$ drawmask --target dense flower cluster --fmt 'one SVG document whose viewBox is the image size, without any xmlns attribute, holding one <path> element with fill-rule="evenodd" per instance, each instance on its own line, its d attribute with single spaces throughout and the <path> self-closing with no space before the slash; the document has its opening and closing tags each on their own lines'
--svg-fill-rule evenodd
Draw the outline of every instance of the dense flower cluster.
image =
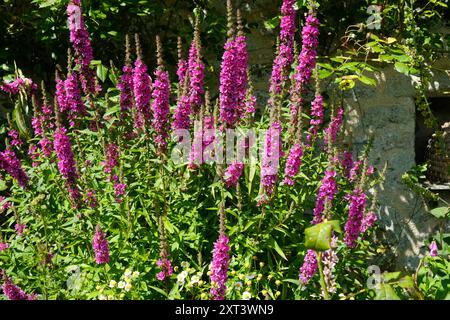
<svg viewBox="0 0 450 320">
<path fill-rule="evenodd" d="M 309 131 L 308 129 L 309 134 L 307 137 L 309 143 L 311 143 L 312 139 L 316 137 L 321 124 L 323 123 L 324 114 L 323 107 L 323 98 L 320 94 L 315 96 L 315 98 L 311 104 L 311 115 L 310 126 Z"/>
<path fill-rule="evenodd" d="M 147 73 L 147 67 L 143 61 L 138 58 L 135 62 L 133 72 L 133 78 L 134 94 L 136 106 L 137 115 L 135 121 L 135 127 L 139 128 L 143 128 L 144 121 L 150 121 L 151 117 L 151 113 L 150 104 L 152 85 L 152 81 L 150 77 Z"/>
<path fill-rule="evenodd" d="M 225 235 L 220 235 L 218 239 L 214 244 L 213 259 L 211 265 L 211 273 L 210 277 L 211 283 L 211 288 L 210 292 L 212 300 L 221 300 L 225 299 L 227 275 L 229 263 L 229 238 Z"/>
<path fill-rule="evenodd" d="M 336 172 L 333 170 L 327 170 L 325 173 L 324 178 L 322 179 L 317 198 L 316 203 L 314 210 L 314 216 L 313 223 L 318 223 L 322 222 L 323 218 L 323 213 L 325 208 L 326 200 L 331 204 L 337 191 Z"/>
<path fill-rule="evenodd" d="M 238 99 L 236 89 L 236 62 L 238 58 L 234 39 L 229 39 L 224 46 L 224 53 L 222 59 L 220 78 L 220 121 L 227 124 L 228 127 L 233 128 L 238 118 Z"/>
<path fill-rule="evenodd" d="M 64 86 L 66 91 L 65 98 L 66 99 L 65 106 L 67 109 L 69 122 L 72 127 L 75 125 L 75 120 L 80 116 L 84 115 L 86 111 L 84 104 L 82 100 L 80 91 L 78 87 L 78 78 L 76 72 L 68 75 L 67 79 L 64 82 Z"/>
<path fill-rule="evenodd" d="M 132 110 L 134 101 L 133 92 L 133 68 L 129 65 L 125 65 L 123 68 L 123 73 L 116 87 L 120 90 L 120 101 L 121 117 L 125 119 L 128 114 L 128 112 Z"/>
<path fill-rule="evenodd" d="M 97 225 L 95 231 L 92 244 L 95 255 L 95 259 L 97 264 L 104 264 L 108 263 L 110 258 L 109 253 L 108 240 L 107 242 L 106 236 L 99 225 Z"/>
<path fill-rule="evenodd" d="M 175 110 L 174 115 L 174 119 L 172 123 L 172 128 L 176 130 L 179 129 L 183 129 L 187 130 L 190 128 L 191 124 L 190 113 L 191 115 L 191 109 L 189 97 L 186 95 L 182 95 Z"/>
<path fill-rule="evenodd" d="M 21 223 L 16 223 L 14 227 L 18 236 L 22 236 L 26 228 L 26 225 Z"/>
<path fill-rule="evenodd" d="M 435 241 L 432 241 L 429 247 L 429 253 L 431 257 L 435 257 L 438 256 L 438 250 L 437 245 Z"/>
<path fill-rule="evenodd" d="M 165 258 L 161 258 L 163 259 L 159 259 L 156 264 L 160 269 L 161 271 L 157 274 L 157 278 L 159 281 L 163 281 L 165 279 L 169 277 L 173 274 L 173 268 L 169 259 Z"/>
<path fill-rule="evenodd" d="M 325 145 L 327 145 L 331 142 L 331 143 L 335 143 L 339 132 L 340 132 L 343 120 L 344 110 L 342 106 L 338 108 L 336 116 L 333 118 L 330 124 L 325 130 L 325 134 L 324 141 Z M 328 140 L 331 136 L 331 141 Z"/>
<path fill-rule="evenodd" d="M 67 131 L 64 127 L 60 127 L 55 131 L 54 136 L 54 149 L 58 158 L 58 167 L 61 174 L 67 181 L 74 182 L 78 177 L 78 175 L 76 167 L 76 163 L 72 149 L 70 139 L 67 135 Z"/>
<path fill-rule="evenodd" d="M 341 164 L 344 170 L 344 174 L 346 178 L 350 178 L 351 168 L 352 170 L 353 164 L 353 155 L 351 151 L 345 150 L 342 155 Z"/>
<path fill-rule="evenodd" d="M 19 92 L 20 88 L 24 88 L 25 89 L 29 88 L 31 93 L 31 94 L 35 94 L 37 90 L 37 86 L 31 79 L 27 78 L 20 77 L 9 83 L 4 83 L 0 85 L 0 90 L 10 94 L 17 95 Z"/>
<path fill-rule="evenodd" d="M 5 276 L 4 282 L 2 286 L 3 293 L 7 296 L 9 300 L 36 300 L 37 296 L 34 294 L 30 295 L 25 293 L 22 289 L 13 283 L 11 279 Z"/>
<path fill-rule="evenodd" d="M 245 104 L 247 89 L 247 84 L 248 80 L 247 76 L 248 54 L 246 40 L 245 36 L 240 34 L 234 39 L 235 45 L 236 56 L 235 67 L 236 95 L 237 99 L 237 115 L 239 119 L 246 113 Z"/>
<path fill-rule="evenodd" d="M 204 80 L 205 66 L 201 59 L 200 53 L 200 49 L 195 38 L 191 44 L 189 52 L 188 65 L 188 69 L 187 74 L 189 78 L 189 90 L 188 92 L 192 111 L 198 111 L 203 101 L 202 97 L 204 93 Z"/>
<path fill-rule="evenodd" d="M 290 186 L 294 185 L 294 181 L 293 179 L 299 172 L 303 154 L 303 149 L 301 144 L 297 142 L 291 149 L 289 155 L 287 159 L 285 170 L 285 177 L 283 181 L 285 185 L 290 185 Z"/>
<path fill-rule="evenodd" d="M 103 162 L 104 172 L 110 174 L 117 165 L 118 167 L 120 154 L 118 145 L 117 145 L 113 143 L 109 143 L 106 147 L 106 160 Z"/>
<path fill-rule="evenodd" d="M 22 187 L 26 187 L 29 180 L 29 178 L 25 171 L 23 170 L 21 162 L 16 156 L 16 155 L 11 149 L 7 149 L 0 153 L 0 169 L 4 170 L 14 178 L 18 183 Z"/>
<path fill-rule="evenodd" d="M 316 274 L 318 267 L 318 263 L 316 254 L 317 253 L 313 250 L 308 249 L 307 254 L 306 253 L 303 264 L 299 271 L 299 278 L 300 282 L 304 285 L 308 283 L 311 278 Z"/>
<path fill-rule="evenodd" d="M 364 233 L 373 226 L 378 219 L 377 215 L 373 212 L 371 211 L 365 215 L 362 221 L 361 228 L 361 233 Z"/>
<path fill-rule="evenodd" d="M 235 162 L 228 166 L 224 174 L 224 179 L 225 183 L 228 188 L 232 187 L 236 187 L 237 183 L 239 179 L 242 174 L 244 166 L 243 163 Z"/>
<path fill-rule="evenodd" d="M 295 4 L 295 0 L 284 0 L 281 9 L 282 16 L 280 26 L 280 40 L 279 51 L 274 61 L 270 84 L 270 92 L 274 94 L 280 94 L 282 90 L 283 84 L 288 79 L 289 67 L 293 63 L 294 57 L 293 51 L 295 27 L 296 13 L 294 6 Z"/>
<path fill-rule="evenodd" d="M 264 146 L 263 157 L 261 166 L 261 182 L 267 195 L 272 195 L 275 187 L 279 165 L 280 159 L 283 155 L 281 138 L 282 130 L 281 126 L 279 122 L 273 122 L 267 131 L 266 138 Z"/>
<path fill-rule="evenodd" d="M 71 0 L 71 3 L 67 6 L 67 11 L 70 33 L 70 40 L 75 51 L 76 62 L 80 65 L 80 79 L 84 92 L 92 94 L 99 91 L 99 89 L 95 82 L 95 73 L 90 67 L 91 62 L 93 59 L 93 52 L 90 37 L 85 25 L 81 8 L 80 0 Z"/>
<path fill-rule="evenodd" d="M 304 26 L 302 30 L 302 49 L 300 53 L 298 65 L 294 77 L 296 81 L 297 89 L 300 93 L 304 90 L 304 86 L 308 83 L 312 75 L 312 73 L 316 65 L 316 61 L 318 41 L 319 31 L 318 27 L 319 25 L 319 21 L 316 17 L 312 15 L 308 15 Z"/>
<path fill-rule="evenodd" d="M 0 252 L 1 252 L 9 248 L 9 245 L 6 243 L 0 242 Z"/>
<path fill-rule="evenodd" d="M 167 145 L 167 141 L 169 134 L 169 130 L 170 126 L 169 122 L 170 110 L 169 102 L 170 90 L 170 85 L 168 72 L 158 68 L 155 72 L 155 80 L 153 90 L 153 100 L 152 104 L 153 118 L 153 126 L 156 134 L 155 141 L 158 147 L 158 150 L 161 152 L 166 149 Z"/>
<path fill-rule="evenodd" d="M 23 146 L 23 142 L 20 138 L 20 135 L 18 131 L 14 129 L 13 129 L 8 132 L 8 135 L 11 139 L 10 144 L 13 146 L 15 146 L 20 147 L 22 144 Z"/>
<path fill-rule="evenodd" d="M 345 227 L 345 235 L 344 240 L 348 247 L 352 248 L 355 247 L 358 237 L 361 231 L 362 222 L 364 217 L 364 212 L 367 198 L 365 193 L 361 189 L 356 189 L 350 197 L 350 201 L 348 217 Z"/>
</svg>

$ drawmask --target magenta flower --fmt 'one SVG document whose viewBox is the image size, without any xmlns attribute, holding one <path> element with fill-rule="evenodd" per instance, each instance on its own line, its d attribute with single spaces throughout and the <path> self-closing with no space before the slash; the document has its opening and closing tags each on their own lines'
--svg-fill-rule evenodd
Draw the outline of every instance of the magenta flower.
<svg viewBox="0 0 450 320">
<path fill-rule="evenodd" d="M 16 223 L 14 227 L 18 236 L 22 236 L 26 228 L 26 224 Z"/>
<path fill-rule="evenodd" d="M 349 180 L 352 182 L 356 181 L 358 178 L 360 174 L 362 163 L 363 165 L 363 161 L 361 160 L 359 160 L 355 162 L 354 161 L 353 165 L 350 170 L 349 175 Z"/>
<path fill-rule="evenodd" d="M 133 92 L 133 68 L 129 65 L 125 65 L 123 68 L 123 73 L 116 87 L 120 90 L 120 103 L 121 115 L 122 119 L 126 118 L 129 112 L 132 110 L 134 101 Z"/>
<path fill-rule="evenodd" d="M 313 213 L 314 213 L 313 224 L 321 223 L 323 219 L 322 213 L 323 214 L 325 207 L 327 199 L 331 203 L 333 202 L 335 194 L 337 193 L 337 184 L 335 178 L 337 173 L 333 170 L 327 170 L 324 177 L 321 182 L 319 189 L 315 207 Z"/>
<path fill-rule="evenodd" d="M 134 95 L 136 104 L 137 116 L 135 126 L 142 129 L 144 119 L 149 122 L 151 118 L 150 102 L 152 86 L 152 82 L 151 78 L 147 73 L 147 67 L 142 60 L 138 58 L 135 62 L 135 66 L 133 71 L 133 75 Z"/>
<path fill-rule="evenodd" d="M 182 95 L 174 112 L 174 119 L 172 124 L 172 128 L 176 130 L 178 129 L 182 129 L 189 130 L 191 125 L 191 120 L 190 118 L 191 110 L 189 97 L 186 95 Z"/>
<path fill-rule="evenodd" d="M 234 39 L 235 45 L 236 58 L 235 65 L 235 79 L 236 83 L 235 88 L 236 88 L 237 106 L 237 116 L 239 121 L 243 117 L 246 112 L 246 107 L 245 103 L 247 90 L 247 83 L 248 81 L 247 76 L 248 54 L 246 41 L 246 37 L 243 35 L 239 35 Z"/>
<path fill-rule="evenodd" d="M 114 185 L 116 200 L 117 203 L 121 203 L 122 201 L 121 196 L 125 195 L 126 193 L 126 189 L 127 185 L 123 183 L 115 183 Z"/>
<path fill-rule="evenodd" d="M 68 110 L 66 92 L 65 83 L 57 74 L 56 81 L 56 91 L 55 93 L 56 99 L 58 103 L 60 112 L 64 113 Z"/>
<path fill-rule="evenodd" d="M 213 258 L 211 266 L 211 273 L 210 277 L 211 283 L 211 287 L 210 292 L 212 300 L 225 300 L 226 287 L 227 275 L 229 263 L 229 238 L 225 235 L 220 235 L 218 239 L 214 245 Z"/>
<path fill-rule="evenodd" d="M 345 234 L 344 241 L 349 248 L 354 248 L 359 235 L 361 230 L 362 222 L 363 224 L 364 212 L 367 198 L 365 193 L 359 189 L 355 189 L 352 195 L 349 196 L 350 201 L 348 217 L 345 227 Z"/>
<path fill-rule="evenodd" d="M 88 190 L 85 197 L 85 203 L 88 207 L 93 208 L 99 207 L 98 206 L 98 202 L 95 190 Z"/>
<path fill-rule="evenodd" d="M 297 142 L 291 149 L 286 163 L 285 172 L 284 184 L 291 186 L 295 184 L 293 179 L 299 172 L 303 154 L 303 149 L 301 144 Z"/>
<path fill-rule="evenodd" d="M 22 289 L 13 283 L 11 279 L 5 276 L 4 277 L 4 282 L 2 286 L 3 293 L 7 296 L 9 300 L 36 300 L 36 297 L 37 298 L 35 294 L 29 295 L 25 293 Z"/>
<path fill-rule="evenodd" d="M 40 146 L 42 152 L 45 157 L 50 157 L 52 153 L 53 150 L 52 143 L 49 138 L 44 137 L 38 142 Z"/>
<path fill-rule="evenodd" d="M 119 165 L 119 159 L 120 155 L 119 148 L 116 144 L 112 143 L 109 143 L 106 147 L 106 160 L 102 163 L 104 168 L 105 169 L 103 169 L 105 173 L 111 173 L 113 169 Z"/>
<path fill-rule="evenodd" d="M 224 47 L 225 50 L 223 55 L 220 76 L 220 121 L 227 124 L 228 127 L 233 128 L 238 119 L 238 99 L 236 87 L 236 62 L 238 58 L 234 39 L 229 39 L 226 43 Z"/>
<path fill-rule="evenodd" d="M 54 136 L 54 149 L 58 158 L 58 168 L 62 176 L 70 183 L 75 183 L 78 177 L 75 160 L 71 145 L 70 138 L 66 135 L 67 131 L 64 127 L 60 127 L 55 131 Z"/>
<path fill-rule="evenodd" d="M 68 75 L 67 79 L 64 82 L 66 93 L 65 98 L 66 96 L 66 106 L 68 114 L 68 118 L 71 126 L 73 127 L 75 123 L 74 122 L 78 117 L 83 116 L 86 112 L 86 110 L 83 102 L 81 96 L 78 86 L 78 78 L 76 72 Z"/>
<path fill-rule="evenodd" d="M 348 178 L 350 178 L 351 168 L 352 170 L 353 164 L 353 156 L 351 151 L 345 150 L 342 155 L 341 164 L 344 170 L 344 175 Z"/>
<path fill-rule="evenodd" d="M 10 142 L 12 146 L 15 146 L 20 147 L 22 144 L 23 146 L 23 142 L 20 138 L 20 135 L 18 131 L 14 129 L 13 129 L 8 132 L 8 136 L 12 139 L 11 140 Z"/>
<path fill-rule="evenodd" d="M 7 201 L 4 201 L 7 199 L 3 196 L 0 196 L 0 212 L 2 212 L 10 208 L 11 206 L 11 202 Z"/>
<path fill-rule="evenodd" d="M 318 269 L 318 263 L 316 254 L 314 250 L 307 249 L 307 255 L 306 253 L 303 264 L 299 271 L 299 278 L 300 282 L 304 285 L 308 283 L 311 278 L 315 275 Z"/>
<path fill-rule="evenodd" d="M 152 109 L 154 117 L 153 118 L 153 125 L 156 135 L 155 141 L 158 147 L 159 154 L 166 150 L 168 141 L 170 124 L 169 123 L 170 108 L 169 104 L 170 88 L 170 84 L 168 72 L 163 70 L 161 65 L 155 72 L 155 79 L 152 98 L 153 97 Z"/>
<path fill-rule="evenodd" d="M 273 122 L 267 131 L 262 162 L 261 173 L 261 182 L 263 186 L 265 191 L 268 195 L 272 195 L 274 190 L 277 178 L 278 171 L 280 159 L 284 154 L 282 150 L 281 131 L 281 125 L 277 122 Z"/>
<path fill-rule="evenodd" d="M 158 273 L 157 278 L 159 281 L 163 281 L 165 279 L 169 277 L 173 274 L 173 268 L 169 259 L 165 258 L 161 258 L 163 259 L 159 259 L 156 264 L 160 269 L 161 271 Z"/>
<path fill-rule="evenodd" d="M 67 8 L 67 12 L 70 32 L 70 40 L 74 49 L 76 62 L 80 67 L 80 78 L 83 90 L 86 94 L 90 93 L 93 94 L 99 91 L 100 89 L 95 82 L 95 75 L 94 70 L 89 67 L 93 58 L 93 52 L 89 35 L 84 22 L 81 7 L 80 0 L 71 0 Z"/>
<path fill-rule="evenodd" d="M 200 53 L 200 49 L 197 45 L 195 37 L 191 44 L 189 52 L 188 65 L 188 69 L 187 73 L 189 77 L 189 97 L 191 105 L 192 110 L 196 112 L 200 107 L 202 103 L 203 99 L 202 97 L 204 93 L 204 78 L 205 66 L 201 59 Z"/>
<path fill-rule="evenodd" d="M 361 228 L 361 233 L 364 233 L 373 226 L 378 219 L 377 215 L 373 212 L 368 212 L 364 217 L 362 221 Z"/>
<path fill-rule="evenodd" d="M 10 246 L 6 243 L 4 243 L 0 242 L 0 252 L 1 252 L 9 248 Z"/>
<path fill-rule="evenodd" d="M 29 180 L 29 178 L 23 169 L 20 161 L 12 150 L 8 149 L 0 153 L 0 169 L 2 169 L 12 176 L 18 183 L 22 187 L 26 187 Z"/>
<path fill-rule="evenodd" d="M 280 26 L 280 40 L 279 51 L 274 61 L 273 66 L 270 84 L 270 92 L 276 94 L 280 94 L 282 90 L 283 86 L 289 75 L 289 68 L 294 59 L 293 52 L 293 46 L 295 30 L 295 26 L 296 12 L 294 8 L 295 0 L 284 0 L 281 9 L 282 14 Z"/>
<path fill-rule="evenodd" d="M 35 94 L 37 90 L 37 86 L 32 80 L 32 79 L 21 77 L 23 78 L 18 78 L 16 79 L 12 82 L 8 83 L 4 83 L 0 85 L 0 90 L 10 94 L 15 95 L 19 93 L 20 88 L 26 89 L 30 89 L 30 94 Z"/>
<path fill-rule="evenodd" d="M 437 245 L 435 241 L 432 241 L 429 247 L 429 253 L 431 257 L 435 257 L 438 256 L 438 249 Z"/>
<path fill-rule="evenodd" d="M 256 111 L 256 96 L 252 95 L 247 100 L 245 106 L 245 117 L 248 118 L 252 118 L 254 115 Z"/>
<path fill-rule="evenodd" d="M 320 95 L 316 95 L 315 98 L 311 104 L 311 114 L 310 127 L 308 131 L 309 133 L 307 137 L 309 143 L 311 143 L 312 139 L 316 137 L 320 126 L 323 122 L 324 115 L 323 106 L 323 97 Z"/>
<path fill-rule="evenodd" d="M 331 143 L 335 143 L 338 133 L 340 132 L 343 120 L 344 108 L 343 110 L 342 106 L 338 109 L 337 114 L 332 120 L 328 127 L 325 129 L 324 140 L 325 145 L 328 145 L 330 136 L 331 138 Z"/>
<path fill-rule="evenodd" d="M 188 62 L 184 59 L 180 59 L 178 62 L 177 74 L 179 82 L 179 88 L 182 88 L 184 84 L 188 69 Z"/>
<path fill-rule="evenodd" d="M 235 162 L 234 162 L 228 166 L 224 174 L 224 179 L 225 183 L 228 188 L 235 187 L 236 187 L 238 181 L 243 172 L 244 167 L 243 163 Z"/>
<path fill-rule="evenodd" d="M 97 264 L 104 264 L 108 263 L 110 258 L 109 253 L 108 242 L 104 233 L 101 229 L 100 225 L 97 225 L 93 239 L 93 248 L 95 255 L 95 259 Z"/>
</svg>

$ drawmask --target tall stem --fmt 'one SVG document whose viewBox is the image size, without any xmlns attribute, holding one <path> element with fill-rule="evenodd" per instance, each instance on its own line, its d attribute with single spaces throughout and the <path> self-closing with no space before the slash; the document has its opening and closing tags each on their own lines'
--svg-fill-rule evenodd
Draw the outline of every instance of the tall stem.
<svg viewBox="0 0 450 320">
<path fill-rule="evenodd" d="M 320 278 L 320 285 L 321 285 L 325 300 L 330 300 L 329 296 L 328 291 L 324 277 L 322 263 L 322 253 L 320 252 L 316 252 L 317 259 Z"/>
</svg>

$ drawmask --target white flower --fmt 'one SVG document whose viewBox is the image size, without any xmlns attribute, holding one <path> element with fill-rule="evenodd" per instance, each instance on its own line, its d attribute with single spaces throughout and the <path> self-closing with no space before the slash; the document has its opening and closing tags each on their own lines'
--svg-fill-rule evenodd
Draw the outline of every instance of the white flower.
<svg viewBox="0 0 450 320">
<path fill-rule="evenodd" d="M 235 283 L 236 290 L 237 289 L 239 290 L 242 289 L 243 285 L 242 282 L 239 281 Z"/>
<path fill-rule="evenodd" d="M 132 270 L 130 269 L 126 269 L 125 274 L 124 272 L 124 276 L 128 278 L 129 277 L 132 275 Z"/>
<path fill-rule="evenodd" d="M 131 283 L 127 283 L 124 288 L 125 290 L 125 291 L 129 292 L 130 291 L 132 287 Z"/>
<path fill-rule="evenodd" d="M 188 274 L 186 271 L 182 271 L 179 275 L 178 273 L 177 280 L 177 281 L 179 284 L 183 284 Z"/>
<path fill-rule="evenodd" d="M 181 261 L 181 266 L 183 269 L 187 269 L 189 266 L 189 262 L 183 261 L 182 263 Z"/>
<path fill-rule="evenodd" d="M 192 276 L 190 284 L 192 285 L 196 284 L 200 281 L 200 277 L 197 275 L 193 275 L 195 276 Z"/>
<path fill-rule="evenodd" d="M 246 291 L 244 291 L 242 295 L 242 299 L 245 300 L 250 300 L 252 297 L 250 292 Z"/>
<path fill-rule="evenodd" d="M 123 289 L 126 285 L 127 284 L 123 281 L 119 281 L 118 286 L 118 288 Z"/>
<path fill-rule="evenodd" d="M 101 300 L 107 300 L 107 296 L 106 296 L 102 294 L 98 296 L 98 299 Z"/>
<path fill-rule="evenodd" d="M 111 280 L 109 286 L 110 288 L 114 288 L 117 284 L 118 283 L 114 280 Z"/>
<path fill-rule="evenodd" d="M 139 277 L 140 273 L 138 271 L 134 271 L 132 275 L 132 278 L 135 279 L 138 277 Z"/>
<path fill-rule="evenodd" d="M 244 277 L 248 280 L 251 280 L 255 278 L 255 274 L 253 273 L 252 274 L 248 274 Z"/>
</svg>

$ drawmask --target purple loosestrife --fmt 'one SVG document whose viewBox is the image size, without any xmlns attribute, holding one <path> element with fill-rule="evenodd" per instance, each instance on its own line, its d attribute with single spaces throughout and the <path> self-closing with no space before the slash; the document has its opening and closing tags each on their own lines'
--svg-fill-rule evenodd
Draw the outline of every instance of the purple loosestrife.
<svg viewBox="0 0 450 320">
<path fill-rule="evenodd" d="M 81 97 L 81 94 L 78 85 L 78 78 L 76 73 L 69 73 L 66 80 L 64 82 L 66 93 L 66 104 L 70 126 L 72 127 L 75 125 L 75 121 L 81 116 L 85 115 L 86 109 Z"/>
<path fill-rule="evenodd" d="M 351 178 L 350 177 L 351 168 L 353 167 L 353 155 L 351 151 L 345 150 L 342 155 L 341 164 L 343 168 L 345 177 L 347 178 Z"/>
<path fill-rule="evenodd" d="M 11 202 L 7 201 L 4 201 L 7 199 L 3 196 L 0 196 L 0 213 L 10 208 L 11 206 Z"/>
<path fill-rule="evenodd" d="M 360 233 L 363 220 L 364 216 L 364 212 L 367 198 L 365 193 L 360 189 L 354 189 L 353 194 L 348 197 L 350 201 L 348 217 L 345 227 L 345 234 L 344 241 L 349 248 L 353 248 L 356 246 L 356 242 Z"/>
<path fill-rule="evenodd" d="M 35 93 L 37 89 L 37 85 L 30 79 L 21 77 L 22 78 L 18 78 L 12 82 L 8 83 L 4 83 L 0 85 L 0 90 L 10 94 L 14 95 L 18 94 L 21 88 L 25 89 L 29 89 L 31 94 L 35 94 Z"/>
<path fill-rule="evenodd" d="M 194 113 L 198 113 L 203 101 L 204 87 L 204 80 L 205 66 L 201 58 L 201 51 L 199 29 L 199 23 L 197 19 L 194 35 L 189 52 L 188 63 L 188 67 L 187 74 L 189 78 L 189 88 L 188 92 L 191 105 L 191 108 Z"/>
<path fill-rule="evenodd" d="M 25 231 L 26 227 L 26 225 L 25 224 L 17 223 L 16 223 L 14 227 L 16 231 L 16 233 L 18 236 L 22 236 Z"/>
<path fill-rule="evenodd" d="M 361 233 L 364 233 L 373 226 L 378 219 L 377 215 L 372 211 L 371 211 L 365 215 L 362 221 L 361 228 Z"/>
<path fill-rule="evenodd" d="M 307 255 L 306 253 L 303 264 L 299 271 L 299 278 L 300 282 L 304 285 L 308 283 L 311 278 L 315 275 L 318 269 L 318 263 L 316 253 L 314 250 L 307 249 Z"/>
<path fill-rule="evenodd" d="M 325 209 L 326 201 L 329 201 L 330 205 L 333 202 L 335 194 L 337 193 L 337 184 L 335 179 L 336 175 L 335 171 L 329 168 L 325 173 L 324 177 L 321 182 L 319 189 L 315 207 L 313 213 L 314 213 L 313 224 L 319 223 L 323 221 L 323 213 Z"/>
<path fill-rule="evenodd" d="M 134 64 L 133 75 L 134 97 L 135 97 L 136 109 L 137 113 L 135 121 L 135 127 L 141 129 L 143 128 L 144 120 L 148 122 L 151 120 L 151 108 L 150 104 L 152 87 L 152 81 L 151 77 L 147 74 L 147 67 L 143 61 L 141 49 L 138 34 L 135 38 L 136 42 L 136 49 L 138 57 Z"/>
<path fill-rule="evenodd" d="M 0 153 L 0 169 L 2 169 L 12 176 L 18 183 L 22 188 L 26 187 L 29 180 L 29 178 L 26 173 L 23 169 L 20 161 L 12 150 L 8 149 Z"/>
<path fill-rule="evenodd" d="M 236 65 L 237 55 L 234 38 L 229 38 L 224 47 L 224 53 L 222 58 L 222 62 L 220 76 L 220 120 L 222 123 L 226 123 L 229 128 L 233 128 L 238 119 L 238 98 L 236 92 Z"/>
<path fill-rule="evenodd" d="M 244 166 L 243 163 L 235 162 L 228 166 L 224 174 L 224 178 L 225 184 L 228 188 L 236 187 L 237 183 L 239 179 L 242 174 Z"/>
<path fill-rule="evenodd" d="M 157 275 L 157 280 L 162 281 L 170 277 L 173 273 L 173 268 L 169 259 L 165 258 L 164 258 L 157 260 L 156 264 L 160 269 L 161 270 Z"/>
<path fill-rule="evenodd" d="M 191 110 L 189 98 L 186 94 L 182 94 L 178 102 L 177 108 L 175 110 L 174 115 L 174 119 L 172 123 L 172 128 L 176 130 L 181 129 L 189 130 L 189 129 L 191 125 L 191 120 L 190 118 Z"/>
<path fill-rule="evenodd" d="M 237 116 L 239 121 L 245 114 L 246 110 L 245 102 L 246 103 L 247 88 L 248 82 L 248 76 L 247 72 L 248 66 L 248 61 L 249 57 L 247 48 L 246 37 L 243 31 L 243 29 L 240 10 L 237 10 L 238 28 L 238 32 L 237 36 L 234 41 L 235 43 L 235 54 L 236 52 L 235 70 L 237 105 Z"/>
<path fill-rule="evenodd" d="M 53 150 L 52 143 L 49 138 L 44 137 L 38 142 L 40 146 L 42 152 L 45 157 L 50 157 L 52 153 Z"/>
<path fill-rule="evenodd" d="M 80 0 L 71 0 L 67 8 L 67 12 L 70 32 L 70 40 L 73 46 L 75 53 L 76 63 L 81 66 L 79 71 L 82 87 L 85 94 L 93 94 L 101 90 L 96 84 L 94 70 L 89 67 L 93 58 L 93 52 L 89 35 L 84 22 L 81 7 Z"/>
<path fill-rule="evenodd" d="M 178 89 L 180 93 L 185 83 L 185 79 L 187 75 L 188 67 L 188 62 L 183 56 L 183 46 L 182 42 L 181 37 L 178 37 L 178 62 L 177 67 L 178 85 Z"/>
<path fill-rule="evenodd" d="M 326 284 L 327 290 L 330 293 L 335 293 L 337 288 L 336 287 L 336 281 L 333 272 L 337 263 L 338 263 L 339 259 L 335 250 L 337 246 L 337 237 L 332 235 L 331 244 L 331 249 L 323 252 L 322 255 L 323 272 L 324 280 Z"/>
<path fill-rule="evenodd" d="M 109 253 L 108 242 L 104 233 L 101 229 L 100 225 L 97 225 L 95 231 L 92 244 L 95 255 L 95 260 L 97 264 L 105 264 L 109 262 L 110 258 Z"/>
<path fill-rule="evenodd" d="M 199 165 L 203 164 L 203 130 L 202 126 L 204 125 L 199 126 L 200 122 L 198 121 L 197 120 L 194 126 L 194 135 L 192 143 L 191 150 L 189 155 L 189 159 L 188 168 L 192 170 L 193 170 L 197 169 Z"/>
<path fill-rule="evenodd" d="M 0 242 L 0 252 L 1 252 L 9 248 L 9 245 L 6 243 L 4 243 Z"/>
<path fill-rule="evenodd" d="M 342 106 L 340 106 L 337 111 L 337 115 L 334 117 L 329 125 L 325 130 L 324 144 L 328 146 L 329 142 L 330 136 L 331 138 L 331 143 L 335 143 L 339 132 L 340 132 L 343 121 L 343 118 L 344 110 Z"/>
<path fill-rule="evenodd" d="M 59 111 L 63 113 L 67 111 L 68 110 L 66 92 L 65 83 L 59 76 L 58 72 L 56 72 L 56 77 L 55 75 L 56 83 L 56 91 L 55 93 L 57 102 L 59 106 Z"/>
<path fill-rule="evenodd" d="M 156 40 L 157 46 L 158 62 L 158 66 L 154 73 L 155 79 L 152 98 L 153 97 L 152 109 L 153 113 L 153 121 L 152 123 L 156 134 L 155 141 L 157 145 L 159 154 L 165 153 L 167 147 L 169 134 L 170 122 L 169 124 L 170 108 L 169 104 L 170 92 L 170 83 L 168 71 L 165 71 L 162 56 L 162 47 L 159 36 Z"/>
<path fill-rule="evenodd" d="M 20 139 L 20 135 L 18 131 L 14 129 L 11 129 L 8 133 L 8 135 L 11 139 L 10 144 L 13 146 L 19 147 L 23 145 L 23 141 Z"/>
<path fill-rule="evenodd" d="M 132 110 L 134 101 L 133 94 L 133 69 L 131 65 L 125 65 L 123 68 L 123 73 L 116 87 L 120 90 L 120 103 L 121 115 L 122 119 L 126 118 L 129 112 Z"/>
<path fill-rule="evenodd" d="M 267 195 L 272 195 L 276 184 L 280 158 L 283 156 L 281 136 L 281 126 L 279 122 L 273 122 L 267 131 L 266 136 L 262 158 L 261 178 L 261 182 Z"/>
<path fill-rule="evenodd" d="M 360 170 L 361 172 L 363 161 L 361 160 L 357 160 L 359 161 L 354 162 L 349 172 L 349 179 L 351 182 L 355 182 L 359 177 L 360 173 L 361 174 Z"/>
<path fill-rule="evenodd" d="M 98 206 L 98 202 L 95 190 L 88 190 L 85 197 L 85 203 L 88 207 L 93 208 L 99 207 Z"/>
<path fill-rule="evenodd" d="M 226 291 L 226 283 L 228 275 L 229 257 L 229 238 L 225 235 L 221 234 L 218 239 L 214 244 L 213 259 L 211 265 L 211 273 L 210 277 L 211 283 L 211 287 L 210 292 L 212 300 L 224 300 Z"/>
<path fill-rule="evenodd" d="M 285 176 L 284 181 L 283 179 L 284 184 L 291 186 L 295 184 L 293 179 L 299 172 L 303 154 L 303 149 L 301 144 L 297 142 L 291 149 L 289 155 L 287 159 L 285 170 Z"/>
<path fill-rule="evenodd" d="M 319 128 L 323 122 L 324 115 L 323 104 L 323 98 L 319 93 L 312 102 L 311 105 L 311 114 L 310 127 L 308 131 L 309 133 L 307 137 L 308 143 L 311 143 L 312 141 L 317 135 Z"/>
<path fill-rule="evenodd" d="M 30 295 L 25 293 L 22 289 L 13 283 L 11 279 L 5 276 L 4 277 L 4 281 L 2 287 L 3 293 L 7 296 L 9 300 L 36 300 L 36 297 L 37 298 L 35 294 Z"/>
<path fill-rule="evenodd" d="M 117 203 L 121 203 L 123 200 L 121 197 L 126 194 L 126 189 L 127 185 L 123 183 L 118 183 L 117 181 L 114 185 L 116 200 Z"/>
<path fill-rule="evenodd" d="M 429 247 L 429 253 L 431 257 L 437 257 L 438 255 L 438 249 L 437 245 L 435 241 L 432 241 Z"/>
<path fill-rule="evenodd" d="M 270 92 L 274 94 L 281 94 L 284 83 L 288 80 L 289 68 L 294 59 L 293 52 L 293 48 L 295 29 L 296 12 L 294 8 L 295 0 L 284 0 L 281 9 L 282 16 L 280 26 L 280 43 L 278 53 L 274 61 L 273 66 L 270 84 Z"/>
<path fill-rule="evenodd" d="M 106 148 L 106 160 L 102 163 L 104 168 L 105 169 L 103 169 L 105 173 L 111 174 L 113 169 L 119 164 L 119 160 L 120 154 L 118 145 L 117 145 L 113 143 L 109 143 Z"/>
</svg>

